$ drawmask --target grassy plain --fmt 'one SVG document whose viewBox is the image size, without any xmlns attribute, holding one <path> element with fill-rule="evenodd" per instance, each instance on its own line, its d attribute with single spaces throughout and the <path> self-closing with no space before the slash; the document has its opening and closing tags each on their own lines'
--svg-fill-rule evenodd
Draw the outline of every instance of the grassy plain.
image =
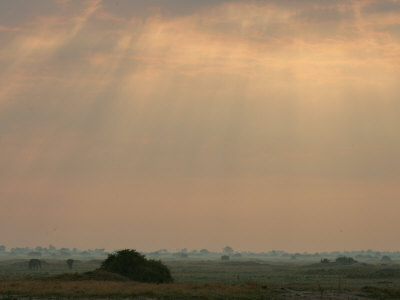
<svg viewBox="0 0 400 300">
<path fill-rule="evenodd" d="M 80 298 L 134 298 L 140 296 L 155 299 L 287 299 L 400 299 L 400 265 L 395 262 L 388 264 L 382 264 L 378 261 L 366 263 L 359 263 L 351 265 L 322 264 L 317 260 L 296 261 L 271 259 L 263 260 L 252 260 L 240 259 L 224 262 L 213 259 L 208 260 L 200 259 L 165 259 L 164 263 L 169 267 L 176 283 L 157 285 L 114 280 L 108 281 L 87 280 L 74 274 L 95 270 L 100 266 L 101 259 L 76 261 L 72 270 L 69 270 L 64 260 L 43 258 L 44 263 L 41 270 L 34 271 L 28 270 L 28 258 L 0 260 L 0 295 L 7 296 L 14 295 L 44 298 L 53 297 Z M 70 274 L 60 277 L 53 277 L 60 274 Z"/>
</svg>

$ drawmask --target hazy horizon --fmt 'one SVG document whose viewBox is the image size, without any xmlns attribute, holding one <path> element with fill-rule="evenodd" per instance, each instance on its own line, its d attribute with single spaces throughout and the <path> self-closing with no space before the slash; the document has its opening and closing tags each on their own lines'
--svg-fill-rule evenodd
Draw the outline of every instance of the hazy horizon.
<svg viewBox="0 0 400 300">
<path fill-rule="evenodd" d="M 289 252 L 282 249 L 270 249 L 262 251 L 251 251 L 247 249 L 235 249 L 227 245 L 219 249 L 210 249 L 200 247 L 196 249 L 184 248 L 168 249 L 164 248 L 154 249 L 136 249 L 132 247 L 128 248 L 83 248 L 69 247 L 65 245 L 58 247 L 53 244 L 48 245 L 24 246 L 10 247 L 0 244 L 0 247 L 5 246 L 4 250 L 0 249 L 0 255 L 17 256 L 34 256 L 38 257 L 42 256 L 57 256 L 61 257 L 66 256 L 81 256 L 90 255 L 88 256 L 104 255 L 126 249 L 132 249 L 142 253 L 157 255 L 167 255 L 185 253 L 196 256 L 200 255 L 204 255 L 204 256 L 224 253 L 231 255 L 238 253 L 251 255 L 252 254 L 264 256 L 279 256 L 287 258 L 289 255 L 312 256 L 317 255 L 316 257 L 323 255 L 337 255 L 341 256 L 350 255 L 363 255 L 368 254 L 372 256 L 363 258 L 373 258 L 373 255 L 377 256 L 378 254 L 383 255 L 387 254 L 398 255 L 400 251 L 395 251 L 372 249 L 358 249 L 356 250 L 334 249 L 322 251 L 301 251 Z M 231 248 L 231 252 L 229 253 L 225 250 L 226 246 Z M 203 250 L 207 250 L 207 252 L 202 252 Z M 70 251 L 69 253 L 66 249 Z"/>
<path fill-rule="evenodd" d="M 399 231 L 400 187 L 400 1 L 396 0 L 297 0 L 203 0 L 84 0 L 2 0 L 0 6 L 0 242 L 10 247 L 53 245 L 60 247 L 154 250 L 161 249 L 220 249 L 228 244 L 239 251 L 264 251 L 311 252 L 372 249 L 379 251 L 400 251 Z"/>
</svg>

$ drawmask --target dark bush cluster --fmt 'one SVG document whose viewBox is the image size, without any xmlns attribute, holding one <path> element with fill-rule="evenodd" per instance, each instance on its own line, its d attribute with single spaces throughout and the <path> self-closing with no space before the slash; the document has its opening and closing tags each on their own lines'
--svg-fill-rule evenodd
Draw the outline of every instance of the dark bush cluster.
<svg viewBox="0 0 400 300">
<path fill-rule="evenodd" d="M 322 259 L 319 261 L 323 264 L 329 264 L 330 263 L 329 259 L 325 258 L 323 259 Z"/>
<path fill-rule="evenodd" d="M 165 283 L 172 282 L 173 280 L 169 270 L 161 261 L 151 260 L 146 259 L 145 256 L 134 250 L 125 249 L 108 255 L 108 258 L 101 264 L 101 269 L 108 272 L 119 274 L 135 281 L 144 282 Z"/>
<path fill-rule="evenodd" d="M 381 259 L 382 262 L 391 262 L 392 261 L 390 257 L 385 255 L 385 257 L 384 255 Z"/>
<path fill-rule="evenodd" d="M 358 262 L 351 257 L 341 256 L 343 257 L 339 257 L 336 259 L 336 263 L 344 265 L 349 265 L 357 263 Z"/>
</svg>

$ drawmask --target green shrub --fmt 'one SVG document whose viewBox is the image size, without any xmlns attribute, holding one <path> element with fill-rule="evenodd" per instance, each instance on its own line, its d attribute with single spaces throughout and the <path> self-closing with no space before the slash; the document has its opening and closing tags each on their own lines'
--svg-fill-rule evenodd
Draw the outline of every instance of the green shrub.
<svg viewBox="0 0 400 300">
<path fill-rule="evenodd" d="M 135 281 L 144 282 L 165 283 L 172 282 L 173 280 L 169 270 L 161 261 L 151 260 L 146 259 L 145 256 L 134 250 L 125 249 L 111 254 L 108 257 L 101 265 L 101 269 L 109 272 L 119 274 Z"/>
</svg>

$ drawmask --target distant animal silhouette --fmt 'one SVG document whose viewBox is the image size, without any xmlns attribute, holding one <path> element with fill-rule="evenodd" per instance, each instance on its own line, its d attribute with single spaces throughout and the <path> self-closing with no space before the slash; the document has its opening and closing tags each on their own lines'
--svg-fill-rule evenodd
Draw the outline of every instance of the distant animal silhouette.
<svg viewBox="0 0 400 300">
<path fill-rule="evenodd" d="M 42 265 L 40 260 L 38 259 L 31 259 L 29 262 L 29 269 L 32 270 L 37 270 L 41 269 L 41 265 Z"/>
<path fill-rule="evenodd" d="M 73 259 L 69 259 L 67 260 L 66 261 L 67 266 L 68 264 L 69 269 L 72 269 L 74 262 L 74 260 Z"/>
</svg>

